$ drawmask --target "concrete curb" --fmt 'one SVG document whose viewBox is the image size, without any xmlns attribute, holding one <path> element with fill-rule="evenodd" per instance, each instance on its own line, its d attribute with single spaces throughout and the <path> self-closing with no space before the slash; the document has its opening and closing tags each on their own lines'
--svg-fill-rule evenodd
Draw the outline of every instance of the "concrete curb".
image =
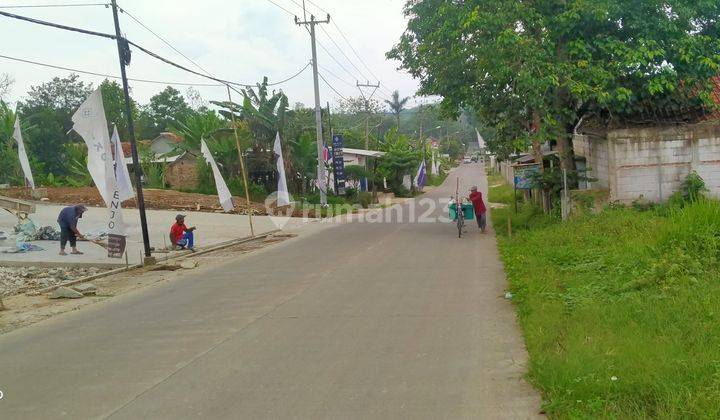
<svg viewBox="0 0 720 420">
<path fill-rule="evenodd" d="M 213 246 L 209 248 L 194 252 L 190 251 L 186 251 L 170 256 L 157 259 L 157 262 L 164 262 L 178 259 L 182 259 L 189 256 L 194 256 L 201 255 L 232 246 L 265 238 L 282 230 L 276 229 L 258 235 L 241 238 L 228 241 Z M 25 293 L 28 296 L 36 296 L 50 292 L 60 287 L 66 287 L 117 274 L 144 267 L 144 264 L 136 264 L 116 269 L 77 279 L 40 289 L 29 291 Z"/>
</svg>

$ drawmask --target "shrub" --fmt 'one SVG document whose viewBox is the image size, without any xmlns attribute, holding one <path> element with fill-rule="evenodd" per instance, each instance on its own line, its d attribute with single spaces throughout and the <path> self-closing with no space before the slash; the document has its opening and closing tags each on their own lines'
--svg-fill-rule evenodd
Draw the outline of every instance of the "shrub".
<svg viewBox="0 0 720 420">
<path fill-rule="evenodd" d="M 703 197 L 708 190 L 704 181 L 695 171 L 692 171 L 685 179 L 681 185 L 680 193 L 684 202 L 694 202 Z"/>
<path fill-rule="evenodd" d="M 360 206 L 364 208 L 368 208 L 372 202 L 372 194 L 368 192 L 360 192 L 358 195 L 357 201 L 360 205 Z"/>
</svg>

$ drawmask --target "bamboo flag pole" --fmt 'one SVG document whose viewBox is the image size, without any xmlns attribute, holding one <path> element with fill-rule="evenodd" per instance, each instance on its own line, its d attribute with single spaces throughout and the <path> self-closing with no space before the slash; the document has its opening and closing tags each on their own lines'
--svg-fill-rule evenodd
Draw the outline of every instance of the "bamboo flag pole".
<svg viewBox="0 0 720 420">
<path fill-rule="evenodd" d="M 246 203 L 247 201 L 249 223 L 252 237 L 255 237 L 252 215 L 253 208 L 252 207 L 249 194 L 248 182 L 242 152 L 235 116 L 232 107 L 232 99 L 229 85 L 226 86 L 231 109 L 231 117 L 233 125 L 234 134 L 239 157 L 245 193 Z"/>
</svg>

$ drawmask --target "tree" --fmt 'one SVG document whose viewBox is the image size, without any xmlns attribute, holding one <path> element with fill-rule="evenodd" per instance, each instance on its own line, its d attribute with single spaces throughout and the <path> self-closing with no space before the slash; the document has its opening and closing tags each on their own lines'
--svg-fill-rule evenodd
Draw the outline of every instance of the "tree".
<svg viewBox="0 0 720 420">
<path fill-rule="evenodd" d="M 404 110 L 406 105 L 410 98 L 406 97 L 400 100 L 400 95 L 398 90 L 395 90 L 392 94 L 391 100 L 385 100 L 389 107 L 392 114 L 396 117 L 397 121 L 397 125 L 398 131 L 400 128 L 400 113 Z"/>
<path fill-rule="evenodd" d="M 455 115 L 464 105 L 476 109 L 483 121 L 495 127 L 502 142 L 526 145 L 531 141 L 556 139 L 563 169 L 573 169 L 571 136 L 575 125 L 586 115 L 608 116 L 631 115 L 660 103 L 711 104 L 711 79 L 720 69 L 720 24 L 717 19 L 720 3 L 708 1 L 602 0 L 591 2 L 583 0 L 551 0 L 529 2 L 513 0 L 478 0 L 462 2 L 447 0 L 414 0 L 406 2 L 405 13 L 409 20 L 407 29 L 388 57 L 401 60 L 401 66 L 421 81 L 421 94 L 442 95 L 443 111 Z"/>
<path fill-rule="evenodd" d="M 420 151 L 414 148 L 408 136 L 398 133 L 395 127 L 385 134 L 381 147 L 381 150 L 386 153 L 380 158 L 378 168 L 381 174 L 389 180 L 391 188 L 396 194 L 400 193 L 404 193 L 402 182 L 404 175 L 409 174 L 417 167 L 421 160 Z"/>
<path fill-rule="evenodd" d="M 93 91 L 93 86 L 80 81 L 78 74 L 72 74 L 65 78 L 55 77 L 50 81 L 37 86 L 33 86 L 28 93 L 28 99 L 18 104 L 18 108 L 22 121 L 27 123 L 30 127 L 27 133 L 28 143 L 28 153 L 33 161 L 43 166 L 43 174 L 51 173 L 57 176 L 67 174 L 68 169 L 64 159 L 65 153 L 64 144 L 70 141 L 70 137 L 77 134 L 68 134 L 72 127 L 71 117 L 77 109 Z"/>
<path fill-rule="evenodd" d="M 110 130 L 112 130 L 112 126 L 116 125 L 121 139 L 127 139 L 129 134 L 125 103 L 124 92 L 122 87 L 118 82 L 105 79 L 100 85 L 106 117 Z M 133 118 L 137 120 L 138 112 L 137 103 L 131 99 L 131 110 Z"/>
<path fill-rule="evenodd" d="M 266 76 L 261 83 L 257 85 L 257 91 L 252 88 L 243 89 L 243 101 L 242 105 L 233 102 L 223 101 L 213 101 L 212 103 L 223 108 L 219 112 L 225 117 L 229 119 L 233 113 L 241 120 L 247 123 L 253 138 L 252 149 L 248 157 L 248 164 L 249 172 L 258 171 L 271 171 L 274 167 L 274 156 L 272 150 L 275 137 L 278 131 L 283 138 L 287 121 L 286 114 L 288 107 L 288 97 L 281 91 L 269 93 Z M 292 160 L 287 158 L 286 165 L 291 164 Z"/>
<path fill-rule="evenodd" d="M 185 120 L 192 112 L 185 99 L 179 91 L 168 85 L 163 91 L 151 97 L 149 103 L 141 109 L 139 121 L 141 136 L 145 138 L 155 138 L 160 132 L 168 131 L 175 122 Z"/>
<path fill-rule="evenodd" d="M 0 100 L 4 99 L 9 93 L 11 88 L 14 83 L 14 79 L 10 75 L 6 73 L 2 73 L 0 76 Z"/>
<path fill-rule="evenodd" d="M 24 179 L 21 174 L 19 161 L 16 146 L 16 142 L 13 137 L 16 115 L 5 102 L 0 100 L 0 165 L 3 169 L 0 173 L 0 183 L 16 184 L 23 185 L 25 184 L 20 182 Z"/>
</svg>

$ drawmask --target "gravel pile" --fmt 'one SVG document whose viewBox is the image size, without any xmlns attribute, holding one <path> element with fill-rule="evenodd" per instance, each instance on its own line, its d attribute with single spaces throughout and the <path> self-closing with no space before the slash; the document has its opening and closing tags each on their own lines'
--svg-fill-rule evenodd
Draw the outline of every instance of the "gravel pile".
<svg viewBox="0 0 720 420">
<path fill-rule="evenodd" d="M 97 274 L 105 270 L 97 267 L 79 268 L 51 268 L 29 267 L 0 267 L 0 296 L 6 296 L 24 292 L 29 290 L 38 289 L 59 284 L 79 278 Z"/>
</svg>

